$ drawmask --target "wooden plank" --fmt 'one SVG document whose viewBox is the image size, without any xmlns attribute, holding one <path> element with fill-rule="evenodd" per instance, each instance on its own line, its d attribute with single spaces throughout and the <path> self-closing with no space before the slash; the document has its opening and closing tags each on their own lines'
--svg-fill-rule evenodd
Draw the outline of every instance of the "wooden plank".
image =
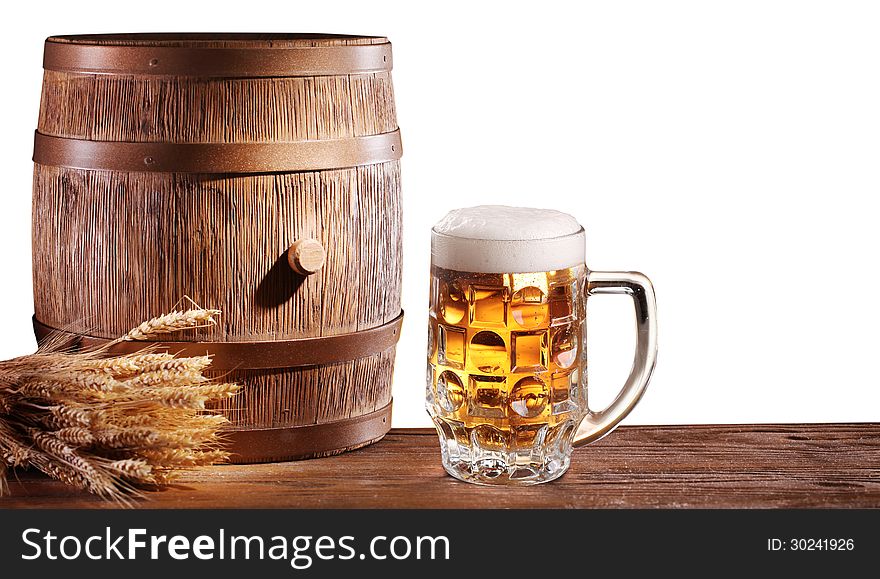
<svg viewBox="0 0 880 579">
<path fill-rule="evenodd" d="M 557 482 L 531 487 L 484 487 L 458 482 L 443 472 L 434 430 L 394 430 L 381 442 L 362 450 L 328 458 L 296 462 L 259 465 L 229 465 L 198 469 L 186 475 L 173 487 L 150 494 L 136 505 L 141 508 L 612 508 L 678 507 L 683 508 L 880 508 L 880 424 L 844 424 L 774 425 L 626 426 L 597 443 L 575 451 L 571 470 Z M 0 499 L 0 508 L 96 508 L 113 506 L 36 474 L 22 473 L 19 481 L 10 480 L 11 496 Z"/>
</svg>

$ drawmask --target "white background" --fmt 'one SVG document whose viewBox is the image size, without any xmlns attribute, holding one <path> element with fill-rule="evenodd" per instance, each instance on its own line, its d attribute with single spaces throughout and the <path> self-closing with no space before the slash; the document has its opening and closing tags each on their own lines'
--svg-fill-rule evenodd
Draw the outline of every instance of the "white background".
<svg viewBox="0 0 880 579">
<path fill-rule="evenodd" d="M 281 31 L 358 33 L 389 36 L 394 46 L 394 84 L 405 148 L 403 168 L 405 210 L 404 305 L 407 315 L 396 367 L 394 426 L 429 425 L 422 406 L 430 227 L 450 208 L 481 203 L 550 206 L 574 214 L 588 230 L 588 265 L 594 269 L 638 269 L 656 283 L 660 316 L 660 357 L 652 384 L 628 423 L 875 421 L 880 419 L 878 268 L 880 165 L 880 5 L 869 2 L 762 1 L 712 2 L 451 2 L 323 1 L 306 2 L 101 2 L 16 2 L 5 9 L 0 37 L 5 81 L 0 96 L 3 189 L 0 193 L 0 239 L 3 245 L 1 358 L 33 351 L 30 245 L 31 151 L 39 101 L 43 39 L 52 34 L 152 31 Z M 628 372 L 633 340 L 631 307 L 623 297 L 603 296 L 590 300 L 590 397 L 608 400 Z"/>
</svg>

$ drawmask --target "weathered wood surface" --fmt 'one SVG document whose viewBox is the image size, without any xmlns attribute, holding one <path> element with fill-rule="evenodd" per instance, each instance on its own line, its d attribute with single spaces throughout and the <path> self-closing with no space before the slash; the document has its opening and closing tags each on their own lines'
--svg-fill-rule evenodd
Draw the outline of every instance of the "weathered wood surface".
<svg viewBox="0 0 880 579">
<path fill-rule="evenodd" d="M 141 508 L 527 508 L 880 508 L 880 424 L 818 424 L 812 425 L 639 426 L 623 427 L 596 444 L 576 450 L 571 470 L 557 482 L 531 487 L 481 487 L 454 480 L 443 472 L 436 436 L 432 430 L 393 430 L 383 441 L 361 450 L 329 458 L 288 463 L 203 468 L 186 475 L 172 488 L 150 494 L 136 505 Z M 0 500 L 0 507 L 33 508 L 96 508 L 112 506 L 36 474 L 25 473 L 10 482 L 12 495 Z"/>
</svg>

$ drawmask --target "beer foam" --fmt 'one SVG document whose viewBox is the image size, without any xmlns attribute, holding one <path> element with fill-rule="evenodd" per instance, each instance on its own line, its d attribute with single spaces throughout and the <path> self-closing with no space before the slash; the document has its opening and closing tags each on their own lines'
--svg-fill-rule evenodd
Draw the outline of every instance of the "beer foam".
<svg viewBox="0 0 880 579">
<path fill-rule="evenodd" d="M 584 230 L 575 218 L 570 215 L 555 210 L 493 205 L 487 205 L 453 210 L 432 228 L 432 263 L 446 269 L 490 273 L 522 273 L 563 269 L 584 263 Z"/>
</svg>

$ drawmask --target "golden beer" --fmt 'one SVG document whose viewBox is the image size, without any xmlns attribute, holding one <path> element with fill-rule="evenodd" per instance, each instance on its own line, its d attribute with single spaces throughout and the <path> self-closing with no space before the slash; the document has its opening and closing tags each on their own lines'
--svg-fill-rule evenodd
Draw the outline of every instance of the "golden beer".
<svg viewBox="0 0 880 579">
<path fill-rule="evenodd" d="M 583 350 L 583 288 L 585 269 L 583 265 L 558 270 L 528 273 L 479 273 L 432 267 L 431 280 L 427 404 L 438 430 L 446 436 L 445 461 L 466 468 L 455 475 L 468 479 L 493 479 L 507 473 L 511 479 L 530 479 L 564 470 L 567 464 L 572 435 L 585 407 L 581 358 Z"/>
</svg>

